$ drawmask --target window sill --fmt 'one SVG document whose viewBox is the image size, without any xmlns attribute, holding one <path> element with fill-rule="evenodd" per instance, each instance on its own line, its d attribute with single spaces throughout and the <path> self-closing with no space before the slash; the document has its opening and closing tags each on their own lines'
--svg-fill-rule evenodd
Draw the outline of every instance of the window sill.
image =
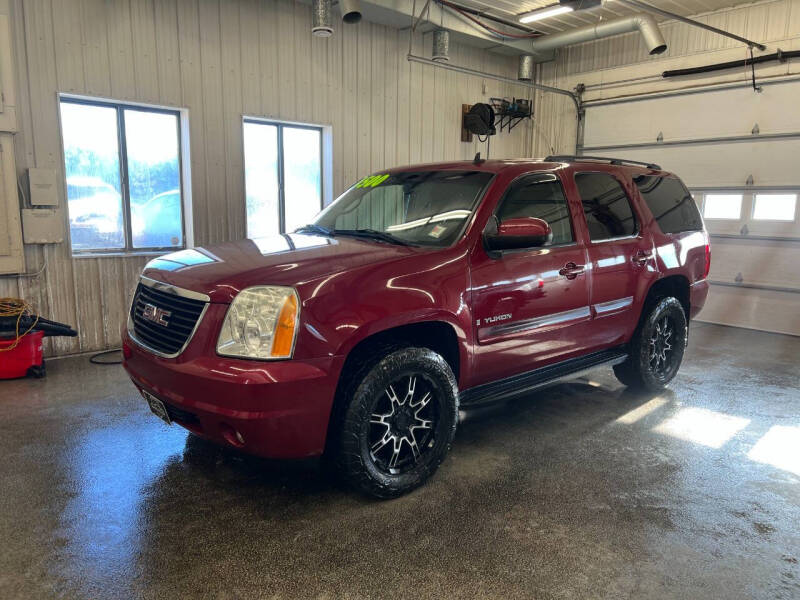
<svg viewBox="0 0 800 600">
<path fill-rule="evenodd" d="M 176 247 L 171 249 L 159 250 L 152 250 L 134 251 L 126 252 L 122 251 L 116 252 L 90 252 L 72 253 L 72 259 L 85 259 L 108 258 L 116 258 L 137 257 L 141 256 L 150 257 L 156 257 L 185 249 L 185 247 Z"/>
</svg>

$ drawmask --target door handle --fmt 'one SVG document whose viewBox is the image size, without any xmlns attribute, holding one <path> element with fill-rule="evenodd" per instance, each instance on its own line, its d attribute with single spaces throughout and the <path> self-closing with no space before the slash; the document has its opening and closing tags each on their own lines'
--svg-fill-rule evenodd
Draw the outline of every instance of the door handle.
<svg viewBox="0 0 800 600">
<path fill-rule="evenodd" d="M 632 262 L 640 266 L 644 266 L 652 257 L 652 252 L 648 251 L 639 250 L 632 258 Z"/>
<path fill-rule="evenodd" d="M 585 265 L 578 265 L 573 262 L 569 262 L 559 270 L 559 275 L 566 277 L 568 279 L 575 279 L 579 275 L 583 273 L 585 269 Z"/>
</svg>

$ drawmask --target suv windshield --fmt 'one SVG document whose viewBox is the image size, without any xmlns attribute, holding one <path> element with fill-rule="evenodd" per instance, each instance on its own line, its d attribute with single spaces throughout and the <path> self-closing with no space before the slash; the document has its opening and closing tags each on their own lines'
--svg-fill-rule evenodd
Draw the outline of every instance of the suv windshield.
<svg viewBox="0 0 800 600">
<path fill-rule="evenodd" d="M 390 242 L 443 246 L 451 245 L 462 232 L 477 203 L 480 194 L 492 177 L 492 173 L 473 171 L 421 171 L 393 174 L 377 174 L 361 180 L 325 209 L 306 230 L 320 232 L 327 230 L 333 235 L 355 235 Z"/>
</svg>

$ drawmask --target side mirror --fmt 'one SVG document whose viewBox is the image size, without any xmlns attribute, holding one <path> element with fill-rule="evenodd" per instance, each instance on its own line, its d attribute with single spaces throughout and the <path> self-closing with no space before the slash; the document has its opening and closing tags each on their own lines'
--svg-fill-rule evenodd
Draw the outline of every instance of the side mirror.
<svg viewBox="0 0 800 600">
<path fill-rule="evenodd" d="M 552 231 L 547 222 L 541 219 L 532 217 L 511 218 L 498 225 L 495 231 L 485 231 L 484 236 L 485 244 L 488 250 L 495 251 L 537 247 L 545 244 L 552 235 Z"/>
</svg>

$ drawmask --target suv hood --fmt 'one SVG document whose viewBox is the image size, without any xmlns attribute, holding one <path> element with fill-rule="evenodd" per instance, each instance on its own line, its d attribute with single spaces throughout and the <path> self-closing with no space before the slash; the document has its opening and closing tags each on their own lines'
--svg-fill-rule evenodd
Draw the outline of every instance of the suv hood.
<svg viewBox="0 0 800 600">
<path fill-rule="evenodd" d="M 321 277 L 367 265 L 409 256 L 425 249 L 344 237 L 332 238 L 314 235 L 294 233 L 256 239 L 249 239 L 212 246 L 187 249 L 156 258 L 148 263 L 143 272 L 144 276 L 190 290 L 207 294 L 212 302 L 229 303 L 241 289 L 255 285 L 294 285 Z"/>
</svg>

